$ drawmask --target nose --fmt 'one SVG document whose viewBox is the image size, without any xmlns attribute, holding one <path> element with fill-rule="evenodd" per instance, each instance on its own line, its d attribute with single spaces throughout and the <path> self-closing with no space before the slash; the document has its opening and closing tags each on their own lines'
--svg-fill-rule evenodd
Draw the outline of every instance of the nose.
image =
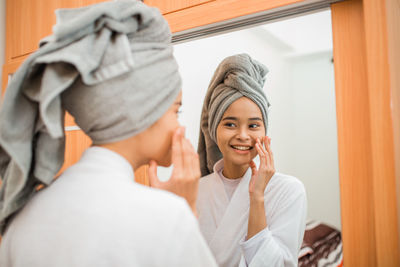
<svg viewBox="0 0 400 267">
<path fill-rule="evenodd" d="M 246 141 L 250 139 L 250 137 L 247 127 L 240 127 L 238 132 L 236 138 L 242 141 Z"/>
</svg>

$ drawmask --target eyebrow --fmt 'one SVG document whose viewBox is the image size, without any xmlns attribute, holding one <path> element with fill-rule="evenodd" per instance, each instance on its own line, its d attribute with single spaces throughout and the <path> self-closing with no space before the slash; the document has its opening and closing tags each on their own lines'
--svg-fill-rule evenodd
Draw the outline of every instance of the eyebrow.
<svg viewBox="0 0 400 267">
<path fill-rule="evenodd" d="M 239 120 L 235 117 L 226 117 L 222 119 L 222 121 L 227 120 L 232 120 L 236 121 Z M 247 120 L 256 121 L 262 121 L 262 119 L 258 117 L 252 117 L 254 118 L 250 118 Z"/>
<path fill-rule="evenodd" d="M 226 117 L 222 119 L 222 121 L 227 120 L 239 120 L 235 117 Z"/>
<path fill-rule="evenodd" d="M 253 117 L 255 118 L 249 118 L 249 120 L 251 120 L 262 121 L 262 119 L 258 117 Z"/>
<path fill-rule="evenodd" d="M 178 102 L 173 103 L 176 105 L 182 106 L 182 101 L 178 101 Z"/>
</svg>

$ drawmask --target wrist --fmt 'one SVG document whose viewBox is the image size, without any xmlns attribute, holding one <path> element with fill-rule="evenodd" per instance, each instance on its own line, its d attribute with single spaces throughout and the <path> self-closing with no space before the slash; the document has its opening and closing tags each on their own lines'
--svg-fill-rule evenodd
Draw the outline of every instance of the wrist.
<svg viewBox="0 0 400 267">
<path fill-rule="evenodd" d="M 250 194 L 250 202 L 253 203 L 264 203 L 264 196 L 263 194 L 251 193 Z"/>
</svg>

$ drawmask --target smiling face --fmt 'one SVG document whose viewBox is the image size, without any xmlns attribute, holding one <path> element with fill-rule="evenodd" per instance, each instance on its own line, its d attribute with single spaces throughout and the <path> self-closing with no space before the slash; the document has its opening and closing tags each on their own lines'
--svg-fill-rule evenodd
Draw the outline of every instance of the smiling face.
<svg viewBox="0 0 400 267">
<path fill-rule="evenodd" d="M 223 155 L 225 167 L 230 166 L 234 167 L 234 168 L 247 169 L 250 162 L 257 154 L 255 143 L 258 138 L 262 139 L 265 135 L 265 129 L 262 114 L 258 106 L 251 100 L 245 97 L 241 97 L 232 103 L 225 112 L 217 128 L 217 144 Z"/>
</svg>

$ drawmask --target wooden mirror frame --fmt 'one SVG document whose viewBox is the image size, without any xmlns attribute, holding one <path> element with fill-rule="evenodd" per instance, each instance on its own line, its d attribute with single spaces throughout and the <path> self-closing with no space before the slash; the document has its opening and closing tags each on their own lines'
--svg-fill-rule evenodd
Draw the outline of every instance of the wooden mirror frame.
<svg viewBox="0 0 400 267">
<path fill-rule="evenodd" d="M 348 266 L 400 266 L 399 233 L 399 204 L 396 189 L 400 186 L 399 159 L 400 125 L 400 94 L 400 82 L 395 73 L 400 74 L 399 53 L 393 48 L 400 47 L 400 32 L 395 30 L 395 25 L 400 25 L 399 4 L 394 0 L 348 0 L 331 4 L 336 101 L 338 137 L 338 146 L 342 229 L 344 264 Z M 216 1 L 165 15 L 174 34 L 173 41 L 192 40 L 200 36 L 218 33 L 221 29 L 230 30 L 237 29 L 238 17 L 242 26 L 247 21 L 252 21 L 251 26 L 266 22 L 254 19 L 254 14 L 259 14 L 260 18 L 273 11 L 287 13 L 281 17 L 290 16 L 290 8 L 307 1 L 285 0 L 228 0 Z M 299 14 L 308 11 L 296 9 Z"/>
</svg>

